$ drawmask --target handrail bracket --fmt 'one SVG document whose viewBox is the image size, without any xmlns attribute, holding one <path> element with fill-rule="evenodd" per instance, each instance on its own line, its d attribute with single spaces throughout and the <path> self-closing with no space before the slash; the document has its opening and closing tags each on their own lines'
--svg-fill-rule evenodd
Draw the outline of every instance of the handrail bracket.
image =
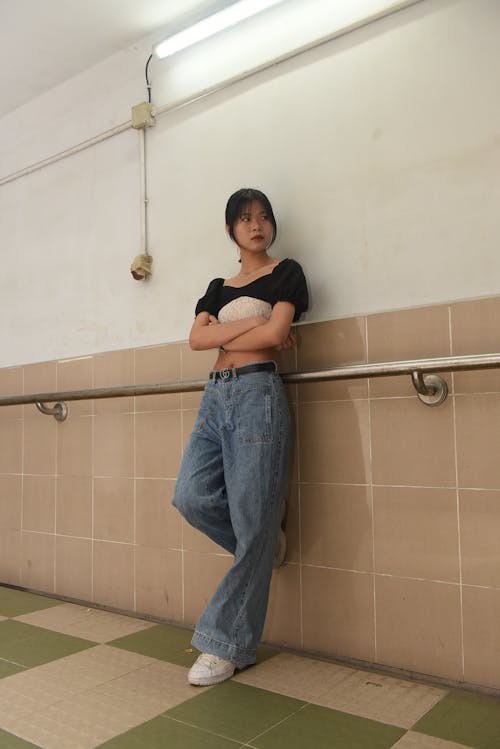
<svg viewBox="0 0 500 749">
<path fill-rule="evenodd" d="M 38 410 L 42 413 L 46 415 L 52 415 L 56 420 L 60 422 L 64 421 L 67 417 L 68 413 L 68 408 L 65 402 L 57 402 L 51 407 L 47 406 L 43 403 L 39 402 L 36 402 L 36 406 Z"/>
<path fill-rule="evenodd" d="M 437 406 L 443 403 L 446 399 L 448 395 L 448 387 L 447 383 L 440 375 L 434 374 L 425 374 L 419 371 L 415 371 L 411 373 L 412 382 L 417 392 L 417 395 L 421 402 L 429 406 Z"/>
</svg>

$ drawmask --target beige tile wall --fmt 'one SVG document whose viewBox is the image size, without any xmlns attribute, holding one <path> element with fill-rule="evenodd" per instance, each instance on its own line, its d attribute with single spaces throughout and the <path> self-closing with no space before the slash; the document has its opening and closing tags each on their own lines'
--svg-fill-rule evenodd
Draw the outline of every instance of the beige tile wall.
<svg viewBox="0 0 500 749">
<path fill-rule="evenodd" d="M 451 395 L 444 405 L 430 409 L 418 401 L 407 376 L 288 387 L 295 428 L 294 456 L 288 514 L 288 563 L 274 573 L 264 639 L 295 648 L 366 661 L 500 689 L 500 371 L 447 375 Z M 201 394 L 190 393 L 69 403 L 70 417 L 62 424 L 37 412 L 34 406 L 0 408 L 0 581 L 192 624 L 232 560 L 225 552 L 187 525 L 170 504 L 182 451 L 194 421 Z M 500 351 L 500 297 L 305 325 L 298 329 L 298 348 L 282 358 L 282 370 L 304 370 L 365 362 Z M 1 395 L 203 378 L 211 365 L 213 352 L 193 353 L 186 344 L 170 344 L 0 370 Z"/>
</svg>

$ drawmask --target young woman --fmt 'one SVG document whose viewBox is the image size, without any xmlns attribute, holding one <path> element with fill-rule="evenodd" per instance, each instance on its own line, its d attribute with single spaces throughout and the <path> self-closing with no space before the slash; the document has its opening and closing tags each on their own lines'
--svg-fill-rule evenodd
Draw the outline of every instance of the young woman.
<svg viewBox="0 0 500 749">
<path fill-rule="evenodd" d="M 300 265 L 291 259 L 278 260 L 267 254 L 276 237 L 276 222 L 270 202 L 261 191 L 242 188 L 230 197 L 226 207 L 226 231 L 239 248 L 241 268 L 231 279 L 217 278 L 211 281 L 205 294 L 198 302 L 189 341 L 193 350 L 218 349 L 218 355 L 206 386 L 196 423 L 184 454 L 173 502 L 187 521 L 233 555 L 234 561 L 198 621 L 192 641 L 201 654 L 189 673 L 189 682 L 200 686 L 214 684 L 231 677 L 236 670 L 255 663 L 257 646 L 264 624 L 276 546 L 285 499 L 289 446 L 289 413 L 283 385 L 273 359 L 274 351 L 289 348 L 296 343 L 290 327 L 308 306 L 307 286 Z"/>
</svg>

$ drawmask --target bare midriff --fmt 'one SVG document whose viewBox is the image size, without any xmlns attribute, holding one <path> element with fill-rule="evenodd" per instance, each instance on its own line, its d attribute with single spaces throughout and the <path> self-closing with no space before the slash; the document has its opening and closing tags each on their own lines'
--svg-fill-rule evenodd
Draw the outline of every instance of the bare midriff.
<svg viewBox="0 0 500 749">
<path fill-rule="evenodd" d="M 230 369 L 239 367 L 256 362 L 273 360 L 275 357 L 274 348 L 260 350 L 235 352 L 225 352 L 219 349 L 219 354 L 214 366 L 214 370 L 226 369 Z"/>
</svg>

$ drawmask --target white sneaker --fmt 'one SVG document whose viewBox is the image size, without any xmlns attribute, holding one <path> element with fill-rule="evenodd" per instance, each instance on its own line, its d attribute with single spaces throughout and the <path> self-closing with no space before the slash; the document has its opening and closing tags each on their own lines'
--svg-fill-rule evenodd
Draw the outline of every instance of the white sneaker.
<svg viewBox="0 0 500 749">
<path fill-rule="evenodd" d="M 233 676 L 236 669 L 235 664 L 230 661 L 209 653 L 202 653 L 197 659 L 191 668 L 188 675 L 188 680 L 190 684 L 198 686 L 207 686 L 219 683 Z"/>
</svg>

